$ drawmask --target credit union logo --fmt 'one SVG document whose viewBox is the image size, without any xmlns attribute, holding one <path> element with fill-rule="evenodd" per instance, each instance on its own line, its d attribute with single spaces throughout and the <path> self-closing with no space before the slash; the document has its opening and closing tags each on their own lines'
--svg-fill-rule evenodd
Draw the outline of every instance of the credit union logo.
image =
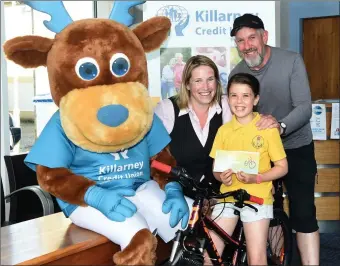
<svg viewBox="0 0 340 266">
<path fill-rule="evenodd" d="M 171 20 L 172 26 L 171 30 L 175 31 L 176 36 L 184 36 L 183 30 L 187 27 L 189 23 L 190 17 L 187 10 L 183 7 L 178 5 L 166 5 L 168 6 L 164 6 L 158 10 L 156 15 L 159 16 L 163 16 L 167 17 Z"/>
</svg>

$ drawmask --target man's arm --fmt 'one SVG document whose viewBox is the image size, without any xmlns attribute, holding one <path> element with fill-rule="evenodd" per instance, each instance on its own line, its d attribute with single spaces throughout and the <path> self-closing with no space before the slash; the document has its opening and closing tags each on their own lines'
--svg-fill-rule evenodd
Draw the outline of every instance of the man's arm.
<svg viewBox="0 0 340 266">
<path fill-rule="evenodd" d="M 290 83 L 290 90 L 292 102 L 294 109 L 285 117 L 280 121 L 288 125 L 285 133 L 286 136 L 292 132 L 297 130 L 309 122 L 312 114 L 311 96 L 308 78 L 305 66 L 302 57 L 298 54 L 295 59 L 291 76 Z"/>
</svg>

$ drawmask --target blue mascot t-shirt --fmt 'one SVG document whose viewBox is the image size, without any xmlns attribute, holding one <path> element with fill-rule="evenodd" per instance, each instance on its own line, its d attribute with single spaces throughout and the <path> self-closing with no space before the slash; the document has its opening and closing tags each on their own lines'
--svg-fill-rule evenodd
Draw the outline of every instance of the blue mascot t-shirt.
<svg viewBox="0 0 340 266">
<path fill-rule="evenodd" d="M 160 119 L 154 114 L 151 129 L 141 141 L 128 149 L 114 153 L 98 153 L 87 151 L 73 144 L 67 137 L 61 125 L 59 110 L 51 118 L 27 156 L 24 162 L 35 171 L 36 165 L 40 165 L 52 168 L 57 168 L 61 167 L 69 169 L 72 173 L 83 176 L 95 181 L 97 185 L 106 188 L 131 187 L 135 190 L 142 184 L 150 179 L 150 169 L 149 162 L 150 158 L 159 152 L 170 142 L 170 138 Z M 57 198 L 59 205 L 67 217 L 78 207 L 76 205 L 72 205 Z"/>
</svg>

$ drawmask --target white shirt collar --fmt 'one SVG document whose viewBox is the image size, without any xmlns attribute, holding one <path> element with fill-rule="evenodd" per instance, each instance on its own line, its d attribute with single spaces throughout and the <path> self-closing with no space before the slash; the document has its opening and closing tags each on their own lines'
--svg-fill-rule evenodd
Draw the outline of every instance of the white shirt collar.
<svg viewBox="0 0 340 266">
<path fill-rule="evenodd" d="M 195 113 L 190 102 L 189 103 L 187 108 L 184 108 L 179 111 L 179 115 L 178 115 L 179 117 L 183 115 L 185 115 L 191 112 L 191 113 Z M 209 113 L 212 112 L 219 114 L 222 112 L 222 109 L 220 105 L 216 102 L 215 103 L 215 104 L 209 107 Z"/>
</svg>

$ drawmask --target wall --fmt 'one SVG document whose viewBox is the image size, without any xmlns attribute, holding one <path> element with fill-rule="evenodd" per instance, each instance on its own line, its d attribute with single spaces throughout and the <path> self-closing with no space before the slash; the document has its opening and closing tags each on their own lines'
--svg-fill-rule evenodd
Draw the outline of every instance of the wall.
<svg viewBox="0 0 340 266">
<path fill-rule="evenodd" d="M 316 17 L 329 16 L 340 15 L 340 1 L 321 1 L 307 2 L 303 1 L 299 2 L 293 2 L 289 2 L 289 45 L 288 49 L 298 52 L 302 52 L 302 22 L 301 18 Z"/>
<path fill-rule="evenodd" d="M 310 17 L 331 16 L 340 14 L 340 5 L 339 1 L 297 1 L 281 0 L 277 6 L 279 11 L 276 23 L 276 32 L 281 34 L 276 34 L 276 42 L 280 47 L 299 52 L 301 52 L 301 18 Z M 24 90 L 20 89 L 20 95 L 28 93 L 27 97 L 23 97 L 19 102 L 20 109 L 26 111 L 33 111 L 32 95 L 34 94 L 34 87 L 32 82 L 31 87 Z M 36 94 L 42 93 L 46 91 L 48 92 L 48 82 L 45 69 L 38 69 L 37 72 L 38 79 L 36 85 Z M 98 17 L 107 17 L 111 10 L 112 5 L 112 1 L 102 1 L 97 2 L 98 8 Z M 73 8 L 72 1 L 66 3 L 70 13 L 76 20 L 83 17 L 90 17 L 89 12 L 91 12 L 90 3 L 86 9 L 88 13 L 85 15 L 75 11 L 78 7 Z M 27 31 L 22 28 L 12 27 L 11 31 L 10 29 L 5 30 L 8 34 L 7 38 L 22 35 Z M 34 17 L 35 21 L 38 20 L 39 23 L 35 23 L 35 31 L 39 31 L 39 30 L 48 32 L 41 23 L 42 17 L 48 15 L 36 13 Z M 12 80 L 9 80 L 9 109 L 13 111 L 13 85 Z M 30 30 L 32 27 L 30 9 L 26 9 L 27 19 L 23 25 Z M 136 22 L 139 23 L 142 19 L 141 5 L 134 10 L 136 15 Z M 17 16 L 13 14 L 9 14 L 7 17 L 8 22 L 4 26 L 8 28 L 12 26 L 11 18 L 16 19 Z M 12 76 L 12 68 L 18 69 L 21 67 L 15 66 L 14 68 L 10 62 L 8 68 L 9 76 Z M 32 77 L 31 71 L 22 70 L 24 76 L 28 75 L 28 76 Z M 27 87 L 29 84 L 20 84 L 20 87 Z"/>
</svg>

